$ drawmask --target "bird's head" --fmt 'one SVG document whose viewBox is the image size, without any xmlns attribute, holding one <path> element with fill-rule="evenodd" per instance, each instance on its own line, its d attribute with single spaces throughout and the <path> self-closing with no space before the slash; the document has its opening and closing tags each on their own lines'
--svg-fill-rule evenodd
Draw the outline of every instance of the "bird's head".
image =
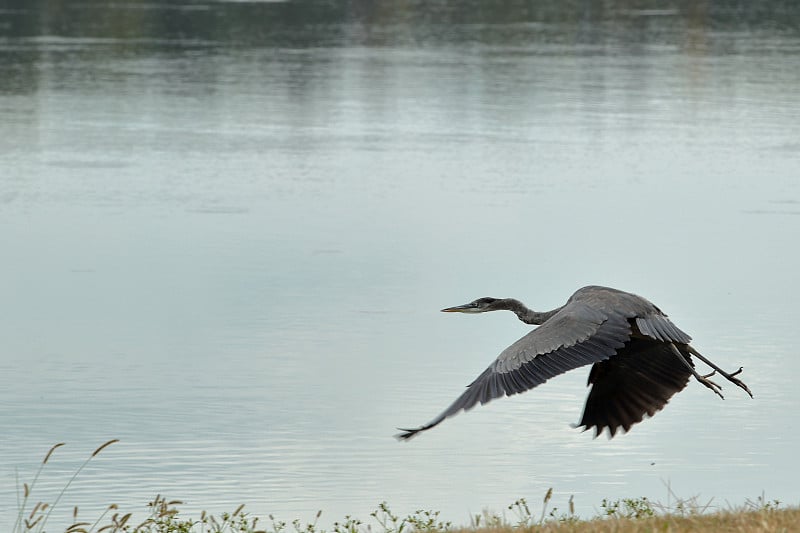
<svg viewBox="0 0 800 533">
<path fill-rule="evenodd" d="M 476 313 L 480 313 L 497 310 L 504 309 L 506 308 L 501 305 L 505 300 L 489 297 L 483 297 L 462 305 L 447 308 L 440 310 L 443 312 Z"/>
</svg>

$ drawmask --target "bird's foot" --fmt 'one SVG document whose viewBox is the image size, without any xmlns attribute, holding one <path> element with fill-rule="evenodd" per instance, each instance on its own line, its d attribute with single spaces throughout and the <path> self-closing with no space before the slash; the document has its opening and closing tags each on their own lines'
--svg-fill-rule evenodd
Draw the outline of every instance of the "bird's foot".
<svg viewBox="0 0 800 533">
<path fill-rule="evenodd" d="M 741 388 L 746 392 L 747 392 L 750 397 L 753 398 L 753 394 L 752 393 L 745 383 L 734 377 L 738 375 L 743 372 L 743 367 L 740 367 L 738 370 L 730 374 L 722 372 L 721 373 L 727 380 Z"/>
<path fill-rule="evenodd" d="M 724 399 L 724 397 L 721 392 L 721 386 L 707 378 L 715 374 L 713 372 L 710 374 L 705 376 L 701 375 L 696 376 L 698 381 L 705 386 L 710 389 L 721 398 Z"/>
</svg>

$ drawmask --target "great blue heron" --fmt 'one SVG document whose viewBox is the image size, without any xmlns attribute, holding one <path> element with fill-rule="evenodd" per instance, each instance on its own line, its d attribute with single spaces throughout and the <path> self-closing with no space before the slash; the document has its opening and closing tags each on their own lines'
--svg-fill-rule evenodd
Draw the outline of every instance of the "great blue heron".
<svg viewBox="0 0 800 533">
<path fill-rule="evenodd" d="M 620 427 L 626 432 L 635 424 L 662 409 L 673 395 L 685 388 L 692 376 L 722 398 L 721 387 L 708 378 L 717 373 L 753 396 L 748 387 L 736 377 L 743 368 L 729 374 L 703 356 L 690 345 L 691 337 L 675 326 L 661 310 L 645 298 L 616 289 L 598 286 L 587 286 L 576 291 L 562 307 L 545 312 L 535 312 L 516 299 L 481 298 L 464 305 L 446 308 L 442 312 L 479 313 L 500 310 L 511 310 L 525 323 L 539 326 L 508 347 L 447 409 L 429 423 L 414 429 L 402 429 L 397 439 L 406 440 L 433 427 L 461 411 L 506 395 L 513 395 L 536 387 L 551 378 L 578 367 L 593 364 L 587 384 L 591 386 L 579 427 L 595 428 L 595 438 L 607 428 L 612 438 Z M 710 374 L 701 375 L 694 368 L 692 354 L 714 369 Z"/>
</svg>

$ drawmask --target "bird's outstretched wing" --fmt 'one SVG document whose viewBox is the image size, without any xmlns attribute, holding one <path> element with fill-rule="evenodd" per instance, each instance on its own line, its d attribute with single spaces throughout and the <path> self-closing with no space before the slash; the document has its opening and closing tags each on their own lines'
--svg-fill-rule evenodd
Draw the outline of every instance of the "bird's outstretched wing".
<svg viewBox="0 0 800 533">
<path fill-rule="evenodd" d="M 664 407 L 672 396 L 687 386 L 692 373 L 686 365 L 679 363 L 668 344 L 651 340 L 634 338 L 612 358 L 595 364 L 590 373 L 587 384 L 592 386 L 579 425 L 587 429 L 595 428 L 595 438 L 607 427 L 612 438 L 620 427 L 625 433 L 635 424 L 642 421 L 645 415 L 652 416 Z M 685 359 L 693 366 L 687 346 L 678 344 L 678 348 Z"/>
<path fill-rule="evenodd" d="M 522 392 L 533 388 L 558 375 L 582 366 L 606 360 L 617 352 L 631 338 L 631 324 L 625 315 L 611 311 L 598 310 L 581 302 L 571 301 L 546 322 L 511 345 L 474 381 L 468 386 L 466 391 L 443 412 L 429 423 L 415 429 L 404 429 L 396 438 L 404 440 L 433 427 L 462 410 L 469 410 L 478 403 L 485 404 L 493 399 Z"/>
</svg>

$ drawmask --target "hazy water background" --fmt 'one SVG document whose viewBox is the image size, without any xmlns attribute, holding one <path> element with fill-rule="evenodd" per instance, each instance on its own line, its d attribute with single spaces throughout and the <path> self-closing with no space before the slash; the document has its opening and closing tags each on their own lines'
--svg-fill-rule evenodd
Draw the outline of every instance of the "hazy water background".
<svg viewBox="0 0 800 533">
<path fill-rule="evenodd" d="M 602 499 L 645 496 L 666 502 L 668 482 L 679 496 L 700 495 L 722 507 L 761 495 L 796 504 L 800 358 L 796 354 L 800 222 L 800 9 L 792 2 L 606 2 L 388 2 L 109 2 L 5 1 L 0 13 L 0 524 L 13 524 L 15 468 L 28 481 L 50 445 L 64 441 L 39 482 L 39 497 L 50 498 L 82 459 L 108 438 L 122 439 L 97 457 L 76 482 L 52 525 L 63 524 L 74 503 L 90 518 L 111 502 L 139 512 L 157 492 L 187 501 L 187 510 L 229 511 L 242 502 L 255 514 L 308 519 L 320 508 L 326 524 L 350 514 L 363 518 L 383 499 L 402 514 L 426 507 L 461 525 L 485 507 L 499 512 L 521 495 L 537 501 L 551 485 L 562 510 L 571 493 L 581 514 L 592 514 Z M 726 386 L 724 403 L 694 382 L 653 419 L 610 441 L 569 428 L 581 416 L 586 371 L 573 372 L 524 395 L 482 406 L 405 445 L 392 440 L 395 427 L 423 424 L 447 405 L 505 347 L 528 330 L 511 315 L 451 316 L 437 310 L 482 296 L 516 296 L 537 309 L 552 309 L 585 284 L 607 284 L 648 296 L 694 336 L 697 348 L 727 368 L 742 365 L 756 400 Z"/>
</svg>

